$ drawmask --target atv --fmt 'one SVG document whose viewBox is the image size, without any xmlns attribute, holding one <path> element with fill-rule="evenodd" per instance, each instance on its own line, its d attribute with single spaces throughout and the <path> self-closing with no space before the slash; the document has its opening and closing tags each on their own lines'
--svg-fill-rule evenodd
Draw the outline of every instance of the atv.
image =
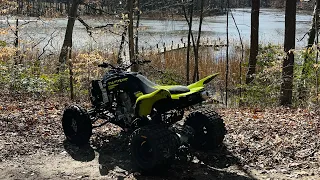
<svg viewBox="0 0 320 180">
<path fill-rule="evenodd" d="M 116 67 L 108 63 L 101 63 L 99 67 L 109 69 L 102 79 L 92 81 L 91 96 L 92 109 L 87 110 L 78 105 L 72 105 L 66 108 L 63 113 L 62 122 L 63 129 L 67 140 L 79 146 L 88 143 L 92 133 L 92 129 L 102 126 L 107 123 L 112 123 L 119 126 L 123 129 L 130 133 L 129 146 L 133 162 L 143 171 L 151 172 L 156 169 L 168 167 L 174 158 L 179 148 L 183 145 L 201 150 L 206 150 L 214 148 L 222 144 L 226 131 L 224 123 L 222 119 L 217 113 L 212 110 L 201 107 L 191 112 L 185 119 L 184 124 L 176 123 L 184 118 L 184 109 L 200 104 L 208 99 L 209 93 L 204 89 L 204 85 L 208 83 L 219 74 L 214 74 L 206 77 L 197 82 L 187 86 L 177 85 L 168 85 L 164 86 L 153 83 L 140 73 L 127 71 L 132 65 L 137 64 L 142 65 L 151 61 L 138 61 L 126 67 L 120 66 Z M 100 125 L 94 125 L 100 119 L 105 120 Z"/>
</svg>

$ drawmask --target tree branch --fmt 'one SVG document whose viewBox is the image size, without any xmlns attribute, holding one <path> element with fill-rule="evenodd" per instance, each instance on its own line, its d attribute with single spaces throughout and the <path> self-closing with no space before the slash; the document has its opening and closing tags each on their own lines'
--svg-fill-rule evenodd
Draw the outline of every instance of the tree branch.
<svg viewBox="0 0 320 180">
<path fill-rule="evenodd" d="M 51 41 L 52 43 L 53 38 L 57 36 L 54 36 L 54 33 L 58 30 L 53 31 L 50 35 L 50 38 L 47 43 L 42 49 L 42 53 L 38 56 L 38 60 L 40 60 L 41 56 L 46 52 L 46 48 L 50 43 Z"/>
<path fill-rule="evenodd" d="M 82 18 L 78 16 L 77 18 L 82 25 L 84 25 L 90 37 L 92 37 L 92 32 L 89 30 L 100 29 L 108 27 L 112 27 L 117 24 L 114 24 L 110 23 L 105 25 L 93 27 L 89 26 Z"/>
<path fill-rule="evenodd" d="M 182 6 L 184 12 L 184 16 L 187 22 L 188 26 L 190 26 L 190 21 L 188 19 L 186 12 L 185 6 Z M 192 30 L 190 33 L 191 33 L 191 37 L 193 45 L 194 46 L 195 46 L 195 42 Z"/>
<path fill-rule="evenodd" d="M 118 14 L 110 13 L 109 13 L 101 9 L 95 7 L 89 4 L 83 2 L 82 4 L 94 10 L 102 12 L 108 15 L 116 15 Z"/>
</svg>

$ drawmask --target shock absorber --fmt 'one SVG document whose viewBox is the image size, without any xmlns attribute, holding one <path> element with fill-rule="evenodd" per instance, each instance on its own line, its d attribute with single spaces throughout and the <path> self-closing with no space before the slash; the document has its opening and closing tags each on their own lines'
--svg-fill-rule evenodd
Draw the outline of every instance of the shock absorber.
<svg viewBox="0 0 320 180">
<path fill-rule="evenodd" d="M 103 103 L 106 104 L 109 102 L 108 95 L 106 89 L 106 87 L 102 85 L 102 82 L 101 81 L 97 82 L 99 83 L 99 87 L 100 87 L 102 93 Z"/>
</svg>

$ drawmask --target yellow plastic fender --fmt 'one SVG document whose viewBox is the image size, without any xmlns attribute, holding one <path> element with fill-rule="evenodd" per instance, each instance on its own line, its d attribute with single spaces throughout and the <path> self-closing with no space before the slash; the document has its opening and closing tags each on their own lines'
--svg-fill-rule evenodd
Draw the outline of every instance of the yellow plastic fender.
<svg viewBox="0 0 320 180">
<path fill-rule="evenodd" d="M 159 89 L 149 94 L 142 95 L 137 98 L 135 108 L 136 106 L 136 114 L 137 112 L 140 117 L 145 117 L 150 114 L 153 106 L 155 102 L 160 101 L 158 100 L 170 98 L 170 94 L 167 90 L 163 89 Z"/>
<path fill-rule="evenodd" d="M 158 90 L 151 93 L 143 95 L 140 93 L 136 101 L 135 107 L 136 114 L 140 116 L 141 117 L 145 117 L 151 113 L 153 105 L 158 101 L 162 99 L 169 99 L 176 100 L 182 97 L 185 97 L 196 92 L 197 92 L 201 91 L 204 87 L 204 83 L 205 84 L 209 82 L 214 78 L 220 74 L 216 73 L 208 76 L 194 83 L 187 86 L 190 90 L 189 92 L 179 94 L 175 94 L 171 95 L 169 91 L 170 88 L 175 86 L 157 86 L 153 87 Z"/>
<path fill-rule="evenodd" d="M 214 78 L 219 75 L 219 73 L 215 73 L 215 74 L 210 75 L 194 83 L 187 86 L 190 90 L 194 89 L 195 88 L 204 87 L 204 83 L 205 84 L 209 82 Z"/>
<path fill-rule="evenodd" d="M 189 95 L 200 91 L 204 88 L 204 84 L 205 84 L 209 82 L 214 78 L 220 74 L 218 73 L 214 74 L 213 74 L 206 77 L 194 83 L 187 86 L 190 90 L 190 92 L 179 94 L 177 94 L 171 95 L 172 100 L 173 99 L 178 99 L 182 97 L 185 97 Z"/>
</svg>

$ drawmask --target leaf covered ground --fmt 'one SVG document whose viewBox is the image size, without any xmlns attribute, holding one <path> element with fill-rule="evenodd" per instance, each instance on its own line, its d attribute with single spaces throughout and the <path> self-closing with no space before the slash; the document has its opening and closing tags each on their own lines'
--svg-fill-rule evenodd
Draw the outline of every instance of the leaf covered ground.
<svg viewBox="0 0 320 180">
<path fill-rule="evenodd" d="M 110 124 L 95 130 L 89 146 L 78 148 L 66 142 L 62 130 L 60 120 L 63 109 L 71 102 L 65 98 L 34 98 L 19 96 L 14 97 L 4 94 L 0 98 L 0 179 L 160 179 L 174 179 L 193 180 L 218 179 L 320 179 L 320 150 L 319 146 L 320 116 L 319 112 L 303 109 L 274 108 L 260 109 L 217 109 L 225 121 L 228 132 L 224 141 L 224 145 L 216 150 L 208 152 L 199 152 L 182 148 L 172 167 L 165 173 L 154 176 L 141 174 L 131 163 L 128 151 L 126 134 L 120 133 L 121 129 Z"/>
</svg>

